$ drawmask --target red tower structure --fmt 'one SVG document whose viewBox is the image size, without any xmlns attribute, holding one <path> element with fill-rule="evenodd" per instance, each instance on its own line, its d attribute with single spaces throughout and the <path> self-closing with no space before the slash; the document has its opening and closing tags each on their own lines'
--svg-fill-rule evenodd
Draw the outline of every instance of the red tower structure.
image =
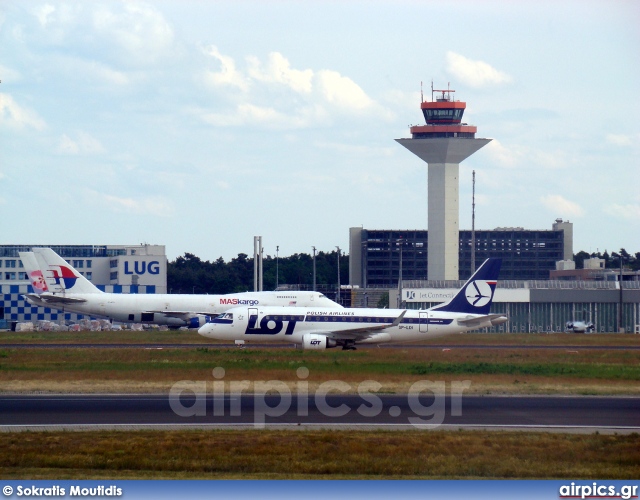
<svg viewBox="0 0 640 500">
<path fill-rule="evenodd" d="M 432 98 L 431 102 L 422 100 L 421 107 L 427 125 L 420 126 L 420 125 L 410 127 L 410 131 L 413 139 L 445 137 L 475 138 L 477 127 L 471 125 L 463 124 L 462 119 L 466 106 L 466 102 L 458 101 L 453 100 L 452 94 L 456 91 L 449 88 L 445 90 L 440 90 L 434 89 L 432 82 L 431 90 Z M 441 94 L 434 99 L 434 93 L 439 93 Z"/>
</svg>

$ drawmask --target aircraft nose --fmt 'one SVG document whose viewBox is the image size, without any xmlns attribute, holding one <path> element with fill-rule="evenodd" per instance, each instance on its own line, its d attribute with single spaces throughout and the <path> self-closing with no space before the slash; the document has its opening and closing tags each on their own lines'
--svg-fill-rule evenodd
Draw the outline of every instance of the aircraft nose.
<svg viewBox="0 0 640 500">
<path fill-rule="evenodd" d="M 206 336 L 209 331 L 211 330 L 212 324 L 206 324 L 204 325 L 198 329 L 198 334 L 205 336 Z"/>
</svg>

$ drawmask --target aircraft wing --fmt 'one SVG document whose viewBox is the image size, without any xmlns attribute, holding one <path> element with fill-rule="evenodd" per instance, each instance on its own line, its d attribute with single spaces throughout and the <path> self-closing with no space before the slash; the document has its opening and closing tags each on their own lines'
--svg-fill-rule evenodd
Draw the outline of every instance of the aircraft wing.
<svg viewBox="0 0 640 500">
<path fill-rule="evenodd" d="M 150 313 L 163 314 L 168 317 L 171 317 L 186 320 L 198 315 L 209 316 L 215 316 L 217 313 L 209 312 L 185 311 L 161 310 L 149 310 L 144 312 Z"/>
<path fill-rule="evenodd" d="M 43 294 L 26 294 L 25 297 L 33 300 L 43 302 L 49 304 L 69 304 L 82 303 L 86 302 L 86 299 L 82 298 L 67 297 L 63 295 Z"/>
<path fill-rule="evenodd" d="M 368 337 L 372 334 L 377 333 L 388 328 L 398 326 L 407 312 L 405 309 L 391 324 L 385 324 L 374 326 L 363 327 L 335 330 L 329 330 L 315 331 L 314 333 L 322 334 L 334 339 L 355 340 L 360 340 Z"/>
<path fill-rule="evenodd" d="M 488 314 L 490 315 L 485 315 L 467 318 L 458 319 L 457 322 L 459 325 L 472 328 L 481 328 L 495 326 L 504 323 L 508 320 L 507 316 L 499 314 Z"/>
</svg>

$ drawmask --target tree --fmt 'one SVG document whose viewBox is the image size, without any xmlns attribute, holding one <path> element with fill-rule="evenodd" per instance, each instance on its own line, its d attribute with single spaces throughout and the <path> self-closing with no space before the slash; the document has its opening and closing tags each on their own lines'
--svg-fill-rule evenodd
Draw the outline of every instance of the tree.
<svg viewBox="0 0 640 500">
<path fill-rule="evenodd" d="M 380 298 L 378 302 L 376 307 L 381 309 L 390 307 L 389 306 L 389 292 L 385 292 Z"/>
<path fill-rule="evenodd" d="M 584 267 L 584 260 L 591 258 L 590 254 L 584 251 L 581 251 L 576 254 L 574 254 L 574 260 L 576 267 L 576 269 L 583 269 Z"/>
<path fill-rule="evenodd" d="M 253 290 L 254 258 L 249 258 L 247 254 L 241 253 L 228 263 L 221 257 L 214 262 L 204 261 L 190 253 L 186 253 L 168 264 L 167 277 L 168 287 L 171 293 L 192 293 L 195 289 L 198 293 L 221 294 Z M 313 257 L 308 254 L 295 254 L 288 257 L 279 257 L 278 262 L 280 284 L 309 285 L 313 284 Z M 337 272 L 338 258 L 337 251 L 321 252 L 316 255 L 316 284 L 321 285 L 337 285 Z M 276 282 L 276 259 L 268 255 L 263 261 L 263 289 L 274 290 Z M 348 283 L 349 257 L 342 255 L 340 259 L 340 284 Z"/>
</svg>

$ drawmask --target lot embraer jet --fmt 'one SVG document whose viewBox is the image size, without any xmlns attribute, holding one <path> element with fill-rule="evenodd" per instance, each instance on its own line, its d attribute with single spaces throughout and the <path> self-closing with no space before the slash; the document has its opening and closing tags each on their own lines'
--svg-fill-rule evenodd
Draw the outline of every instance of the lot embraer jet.
<svg viewBox="0 0 640 500">
<path fill-rule="evenodd" d="M 305 349 L 320 350 L 340 346 L 345 350 L 354 349 L 356 344 L 419 341 L 430 337 L 494 326 L 508 321 L 505 315 L 489 314 L 501 263 L 501 259 L 487 259 L 451 300 L 426 310 L 354 309 L 328 309 L 319 307 L 305 308 L 238 307 L 230 309 L 199 329 L 198 333 L 206 337 L 223 340 L 266 341 L 291 342 Z"/>
<path fill-rule="evenodd" d="M 208 319 L 234 306 L 246 305 L 251 307 L 274 306 L 280 308 L 284 306 L 294 310 L 298 307 L 321 307 L 338 310 L 343 307 L 317 292 L 288 291 L 284 292 L 251 292 L 222 295 L 169 294 L 123 294 L 102 292 L 50 248 L 33 248 L 33 252 L 20 252 L 20 256 L 32 286 L 34 293 L 25 295 L 26 300 L 31 304 L 96 317 L 105 318 L 121 322 L 158 324 L 176 328 L 183 326 L 197 328 L 205 324 Z"/>
</svg>

